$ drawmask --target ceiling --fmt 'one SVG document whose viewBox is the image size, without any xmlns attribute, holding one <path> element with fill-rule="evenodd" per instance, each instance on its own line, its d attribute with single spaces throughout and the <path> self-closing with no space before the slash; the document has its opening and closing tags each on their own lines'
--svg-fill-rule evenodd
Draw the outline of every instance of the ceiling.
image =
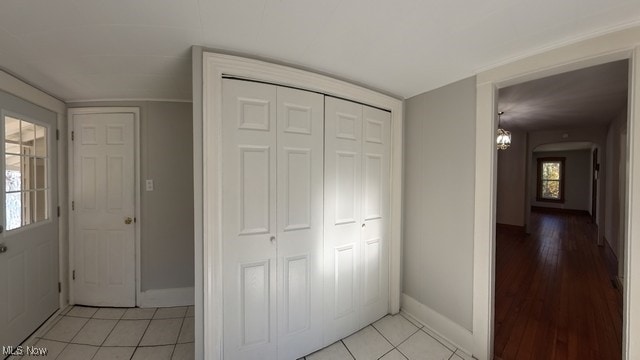
<svg viewBox="0 0 640 360">
<path fill-rule="evenodd" d="M 505 112 L 501 117 L 501 126 L 507 129 L 518 129 L 530 131 L 606 126 L 626 107 L 628 91 L 628 60 L 621 60 L 523 83 L 504 88 L 499 90 L 498 111 Z"/>
<path fill-rule="evenodd" d="M 640 0 L 487 0 L 483 1 L 459 0 L 179 0 L 0 0 L 0 67 L 65 101 L 117 99 L 191 99 L 191 74 L 190 45 L 198 45 L 272 59 L 330 74 L 404 97 L 409 97 L 472 75 L 481 69 L 563 43 L 637 23 L 640 18 Z"/>
</svg>

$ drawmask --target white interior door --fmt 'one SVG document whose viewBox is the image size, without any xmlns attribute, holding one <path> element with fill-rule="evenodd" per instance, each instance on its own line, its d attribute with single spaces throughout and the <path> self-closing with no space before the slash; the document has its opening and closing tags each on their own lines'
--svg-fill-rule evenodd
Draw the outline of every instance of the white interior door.
<svg viewBox="0 0 640 360">
<path fill-rule="evenodd" d="M 224 359 L 276 359 L 277 349 L 276 289 L 276 160 L 277 156 L 276 139 L 276 86 L 236 80 L 224 79 L 223 84 L 222 109 L 222 215 L 223 263 L 223 329 Z"/>
<path fill-rule="evenodd" d="M 360 324 L 360 307 L 362 290 L 361 285 L 361 259 L 362 205 L 362 168 L 361 164 L 362 146 L 362 105 L 329 97 L 325 97 L 325 202 L 324 207 L 325 235 L 324 239 L 325 317 L 325 346 L 357 330 Z"/>
<path fill-rule="evenodd" d="M 22 342 L 58 309 L 58 219 L 55 209 L 57 205 L 57 155 L 55 143 L 56 115 L 34 119 L 2 111 L 0 122 L 3 145 L 0 151 L 2 162 L 0 168 L 5 175 L 5 190 L 1 192 L 2 208 L 0 225 L 0 346 L 16 346 Z"/>
<path fill-rule="evenodd" d="M 388 312 L 389 289 L 389 255 L 390 218 L 390 130 L 391 120 L 389 112 L 365 106 L 363 106 L 363 140 L 362 163 L 363 184 L 362 189 L 362 218 L 363 228 L 361 240 L 362 272 L 362 307 L 361 326 L 365 326 L 377 320 Z"/>
<path fill-rule="evenodd" d="M 323 169 L 324 95 L 282 87 L 277 87 L 277 238 L 277 246 L 278 358 L 283 360 L 296 359 L 323 347 L 323 324 Z"/>
<path fill-rule="evenodd" d="M 385 111 L 343 100 L 327 97 L 325 103 L 325 239 L 325 346 L 377 320 L 388 313 L 389 287 L 389 257 L 390 171 L 390 113 Z"/>
<path fill-rule="evenodd" d="M 135 185 L 135 130 L 136 114 L 131 112 L 111 113 L 87 113 L 71 110 L 73 129 L 73 188 L 72 192 L 73 208 L 73 261 L 73 301 L 77 304 L 100 306 L 130 307 L 135 305 Z"/>
</svg>

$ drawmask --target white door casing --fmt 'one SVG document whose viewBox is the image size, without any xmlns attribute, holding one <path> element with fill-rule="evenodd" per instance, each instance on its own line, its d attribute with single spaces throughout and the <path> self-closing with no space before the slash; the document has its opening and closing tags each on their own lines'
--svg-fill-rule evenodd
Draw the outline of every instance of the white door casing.
<svg viewBox="0 0 640 360">
<path fill-rule="evenodd" d="M 136 191 L 137 176 L 136 159 L 138 110 L 129 108 L 86 108 L 69 110 L 72 131 L 70 171 L 71 217 L 71 265 L 72 303 L 96 306 L 130 307 L 136 305 L 136 282 L 137 266 L 136 262 L 138 226 L 137 220 Z"/>
<path fill-rule="evenodd" d="M 0 114 L 0 139 L 3 143 L 0 152 L 2 160 L 0 170 L 5 173 L 7 165 L 5 158 L 5 115 L 45 128 L 44 143 L 45 154 L 29 151 L 33 156 L 23 158 L 23 162 L 20 167 L 21 175 L 33 172 L 24 166 L 24 160 L 29 158 L 28 165 L 32 163 L 37 174 L 45 170 L 46 177 L 37 176 L 35 188 L 47 188 L 45 202 L 47 218 L 43 219 L 44 212 L 38 211 L 36 217 L 39 221 L 11 230 L 7 230 L 5 207 L 7 185 L 3 181 L 3 189 L 0 195 L 2 209 L 0 222 L 3 230 L 0 236 L 0 243 L 7 248 L 0 255 L 0 345 L 9 346 L 17 346 L 41 325 L 58 309 L 58 265 L 59 254 L 58 231 L 58 218 L 55 209 L 58 203 L 57 184 L 57 144 L 55 140 L 56 119 L 35 119 L 2 110 Z M 21 204 L 23 217 L 26 203 L 33 201 L 34 196 L 22 198 Z M 42 196 L 36 194 L 37 200 L 36 211 L 42 204 Z M 22 189 L 25 190 L 26 177 L 22 177 Z"/>
</svg>

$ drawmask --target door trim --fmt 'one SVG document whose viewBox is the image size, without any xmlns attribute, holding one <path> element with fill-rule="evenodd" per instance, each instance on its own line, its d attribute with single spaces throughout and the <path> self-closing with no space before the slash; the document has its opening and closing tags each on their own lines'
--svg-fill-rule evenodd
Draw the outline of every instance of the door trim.
<svg viewBox="0 0 640 360">
<path fill-rule="evenodd" d="M 391 111 L 392 142 L 390 163 L 391 169 L 391 214 L 389 284 L 389 313 L 397 313 L 400 309 L 402 230 L 403 118 L 403 101 L 356 85 L 315 73 L 253 59 L 202 51 L 202 56 L 194 54 L 194 64 L 202 63 L 202 68 L 194 70 L 194 85 L 202 81 L 202 98 L 194 97 L 194 155 L 195 245 L 196 296 L 206 295 L 207 299 L 196 299 L 196 318 L 204 318 L 202 328 L 196 325 L 196 358 L 222 359 L 222 262 L 220 225 L 221 221 L 221 166 L 222 76 L 230 76 L 294 87 L 352 100 Z M 201 70 L 203 77 L 197 78 Z M 197 117 L 202 110 L 202 118 Z"/>
<path fill-rule="evenodd" d="M 474 225 L 473 304 L 473 355 L 480 360 L 493 359 L 494 286 L 495 282 L 495 231 L 497 164 L 495 137 L 497 127 L 496 108 L 498 88 L 578 69 L 623 59 L 629 59 L 628 135 L 627 146 L 628 176 L 626 180 L 626 246 L 625 261 L 622 359 L 640 359 L 640 345 L 629 340 L 637 337 L 640 332 L 640 314 L 638 302 L 640 287 L 640 231 L 638 226 L 640 214 L 640 148 L 634 139 L 640 139 L 640 97 L 640 48 L 637 40 L 640 36 L 640 27 L 635 27 L 592 38 L 554 49 L 481 72 L 477 76 L 475 187 Z"/>
<path fill-rule="evenodd" d="M 134 197 L 135 219 L 134 226 L 135 248 L 135 299 L 136 306 L 140 306 L 141 297 L 140 276 L 140 245 L 141 219 L 140 213 L 141 209 L 140 172 L 140 108 L 136 107 L 85 107 L 81 108 L 69 108 L 67 113 L 68 119 L 67 139 L 68 149 L 68 194 L 69 224 L 69 270 L 68 274 L 69 292 L 69 304 L 75 304 L 75 290 L 73 278 L 73 270 L 75 267 L 75 261 L 74 252 L 75 246 L 74 227 L 75 213 L 72 209 L 75 170 L 74 167 L 74 148 L 71 134 L 74 128 L 73 115 L 82 114 L 134 113 L 134 119 Z"/>
</svg>

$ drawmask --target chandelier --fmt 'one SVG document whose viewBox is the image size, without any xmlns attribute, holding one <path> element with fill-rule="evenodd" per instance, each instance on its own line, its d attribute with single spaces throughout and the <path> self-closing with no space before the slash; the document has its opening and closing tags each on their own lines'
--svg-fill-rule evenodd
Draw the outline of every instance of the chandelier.
<svg viewBox="0 0 640 360">
<path fill-rule="evenodd" d="M 497 149 L 502 150 L 506 150 L 511 144 L 511 133 L 508 131 L 501 128 L 500 129 L 500 124 L 501 116 L 505 113 L 501 111 L 499 112 L 498 113 L 498 122 L 497 137 L 496 141 Z"/>
</svg>

